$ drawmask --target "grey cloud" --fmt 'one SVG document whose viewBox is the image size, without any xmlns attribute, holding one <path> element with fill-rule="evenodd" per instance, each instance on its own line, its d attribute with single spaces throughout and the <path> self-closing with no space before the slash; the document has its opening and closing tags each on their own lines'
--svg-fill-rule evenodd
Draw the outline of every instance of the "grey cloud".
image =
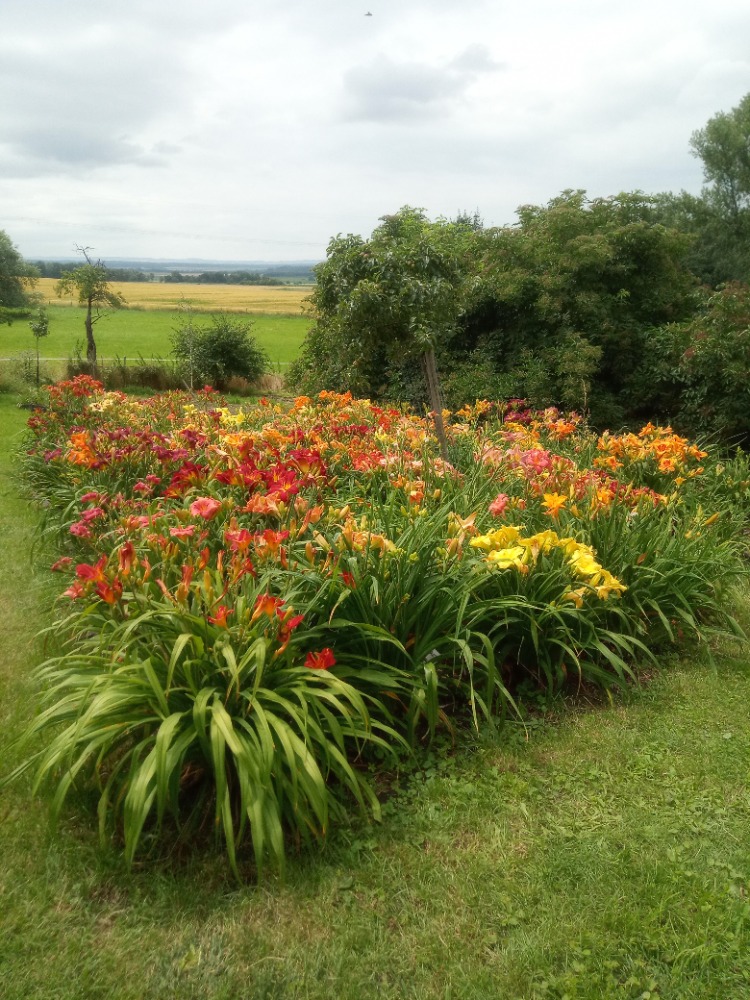
<svg viewBox="0 0 750 1000">
<path fill-rule="evenodd" d="M 446 114 L 454 103 L 461 99 L 474 79 L 482 73 L 493 72 L 501 68 L 493 59 L 488 49 L 480 45 L 472 45 L 446 64 L 435 66 L 417 62 L 395 62 L 381 52 L 369 65 L 348 70 L 344 76 L 344 87 L 346 96 L 345 119 L 384 122 L 430 118 Z"/>
<path fill-rule="evenodd" d="M 469 46 L 448 64 L 449 68 L 471 76 L 475 76 L 485 72 L 492 72 L 505 69 L 507 64 L 495 60 L 490 51 L 486 46 L 477 43 Z"/>
<path fill-rule="evenodd" d="M 26 45 L 6 36 L 0 42 L 0 92 L 13 95 L 13 100 L 0 103 L 0 131 L 7 150 L 0 157 L 0 172 L 6 176 L 32 176 L 48 174 L 51 170 L 90 170 L 117 164 L 158 165 L 175 152 L 167 136 L 157 136 L 159 120 L 168 120 L 171 114 L 189 110 L 195 75 L 182 57 L 173 53 L 155 36 L 143 32 L 93 33 Z M 154 146 L 163 138 L 166 144 Z"/>
<path fill-rule="evenodd" d="M 349 102 L 346 118 L 350 120 L 388 121 L 413 118 L 437 113 L 445 102 L 459 95 L 465 84 L 459 76 L 447 74 L 442 70 L 415 63 L 396 64 L 382 54 L 369 66 L 350 70 L 345 75 L 344 82 Z"/>
<path fill-rule="evenodd" d="M 9 176 L 24 176 L 66 172 L 75 173 L 92 169 L 125 164 L 148 166 L 158 166 L 165 163 L 165 156 L 158 143 L 151 149 L 124 136 L 115 136 L 104 134 L 97 130 L 79 126 L 75 128 L 48 127 L 43 129 L 29 128 L 17 136 L 6 137 L 6 152 L 4 156 L 0 152 L 0 173 Z"/>
</svg>

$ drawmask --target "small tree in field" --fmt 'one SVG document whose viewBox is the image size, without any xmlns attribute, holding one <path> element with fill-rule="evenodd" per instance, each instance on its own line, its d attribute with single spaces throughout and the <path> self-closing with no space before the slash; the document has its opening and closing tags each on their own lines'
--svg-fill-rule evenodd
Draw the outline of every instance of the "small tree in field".
<svg viewBox="0 0 750 1000">
<path fill-rule="evenodd" d="M 48 335 L 49 331 L 49 318 L 44 308 L 40 308 L 36 316 L 33 320 L 29 321 L 29 325 L 35 338 L 36 358 L 36 385 L 38 389 L 40 385 L 40 340 Z"/>
<path fill-rule="evenodd" d="M 121 308 L 125 303 L 124 298 L 110 287 L 107 270 L 101 260 L 93 262 L 89 256 L 89 248 L 76 247 L 85 259 L 85 263 L 63 276 L 56 286 L 57 296 L 70 295 L 77 297 L 79 304 L 86 307 L 85 326 L 87 347 L 86 351 L 87 361 L 93 373 L 97 365 L 97 350 L 92 326 L 101 318 L 100 308 L 104 307 Z"/>
</svg>

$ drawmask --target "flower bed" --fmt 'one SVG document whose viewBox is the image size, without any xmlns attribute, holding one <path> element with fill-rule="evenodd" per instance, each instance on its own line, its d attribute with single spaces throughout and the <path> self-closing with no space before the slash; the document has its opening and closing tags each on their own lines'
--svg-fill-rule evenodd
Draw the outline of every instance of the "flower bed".
<svg viewBox="0 0 750 1000">
<path fill-rule="evenodd" d="M 45 702 L 31 734 L 50 729 L 45 747 L 27 760 L 41 782 L 56 783 L 56 810 L 73 783 L 96 784 L 102 829 L 121 828 L 129 861 L 162 834 L 188 839 L 213 828 L 223 839 L 232 865 L 243 840 L 251 841 L 258 867 L 268 858 L 281 866 L 290 839 L 317 840 L 355 805 L 379 813 L 363 764 L 381 761 L 463 719 L 490 724 L 516 709 L 519 691 L 625 681 L 662 644 L 734 624 L 727 612 L 726 585 L 743 570 L 740 530 L 748 491 L 743 458 L 724 466 L 668 428 L 647 427 L 638 434 L 593 436 L 576 415 L 528 411 L 521 402 L 474 404 L 449 417 L 450 463 L 442 461 L 427 418 L 329 392 L 283 408 L 266 403 L 233 413 L 210 390 L 193 397 L 173 392 L 144 401 L 109 392 L 85 376 L 49 389 L 49 408 L 30 419 L 32 441 L 24 461 L 28 482 L 47 506 L 47 531 L 56 534 L 62 553 L 53 568 L 63 575 L 58 654 L 41 666 Z"/>
</svg>

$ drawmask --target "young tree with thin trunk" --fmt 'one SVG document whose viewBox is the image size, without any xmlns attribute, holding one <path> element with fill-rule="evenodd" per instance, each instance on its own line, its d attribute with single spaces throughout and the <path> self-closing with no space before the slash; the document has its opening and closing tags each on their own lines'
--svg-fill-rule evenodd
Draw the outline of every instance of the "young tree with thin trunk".
<svg viewBox="0 0 750 1000">
<path fill-rule="evenodd" d="M 436 349 L 453 335 L 462 305 L 470 256 L 471 226 L 444 221 L 430 222 L 421 210 L 406 206 L 394 215 L 384 216 L 368 241 L 354 235 L 334 238 L 329 245 L 327 260 L 316 268 L 317 285 L 312 297 L 318 319 L 309 350 L 315 353 L 317 341 L 327 344 L 327 358 L 310 358 L 312 366 L 321 369 L 330 364 L 332 372 L 346 367 L 346 388 L 358 389 L 358 374 L 368 370 L 362 385 L 378 380 L 377 365 L 385 383 L 388 368 L 410 358 L 420 361 L 443 458 L 447 457 L 439 376 L 436 363 Z M 344 388 L 344 384 L 331 384 L 327 388 Z"/>
<path fill-rule="evenodd" d="M 36 387 L 40 388 L 40 340 L 49 334 L 49 318 L 44 308 L 40 308 L 37 313 L 34 319 L 28 323 L 35 339 L 36 357 Z"/>
<path fill-rule="evenodd" d="M 77 251 L 82 254 L 85 260 L 84 264 L 65 274 L 56 286 L 57 296 L 72 295 L 77 298 L 80 305 L 85 306 L 86 312 L 84 323 L 86 334 L 86 357 L 92 373 L 96 371 L 97 363 L 97 351 L 93 329 L 94 325 L 101 317 L 101 309 L 106 307 L 119 308 L 125 305 L 125 299 L 111 288 L 106 267 L 101 260 L 93 262 L 89 255 L 90 248 L 76 247 Z"/>
</svg>

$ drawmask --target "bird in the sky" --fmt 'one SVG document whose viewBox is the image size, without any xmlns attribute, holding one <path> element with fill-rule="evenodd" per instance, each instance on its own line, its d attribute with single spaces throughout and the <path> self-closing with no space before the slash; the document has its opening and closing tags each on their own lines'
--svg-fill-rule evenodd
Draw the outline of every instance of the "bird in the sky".
<svg viewBox="0 0 750 1000">
<path fill-rule="evenodd" d="M 368 17 L 372 17 L 373 16 L 371 12 L 367 11 L 364 16 Z"/>
</svg>

